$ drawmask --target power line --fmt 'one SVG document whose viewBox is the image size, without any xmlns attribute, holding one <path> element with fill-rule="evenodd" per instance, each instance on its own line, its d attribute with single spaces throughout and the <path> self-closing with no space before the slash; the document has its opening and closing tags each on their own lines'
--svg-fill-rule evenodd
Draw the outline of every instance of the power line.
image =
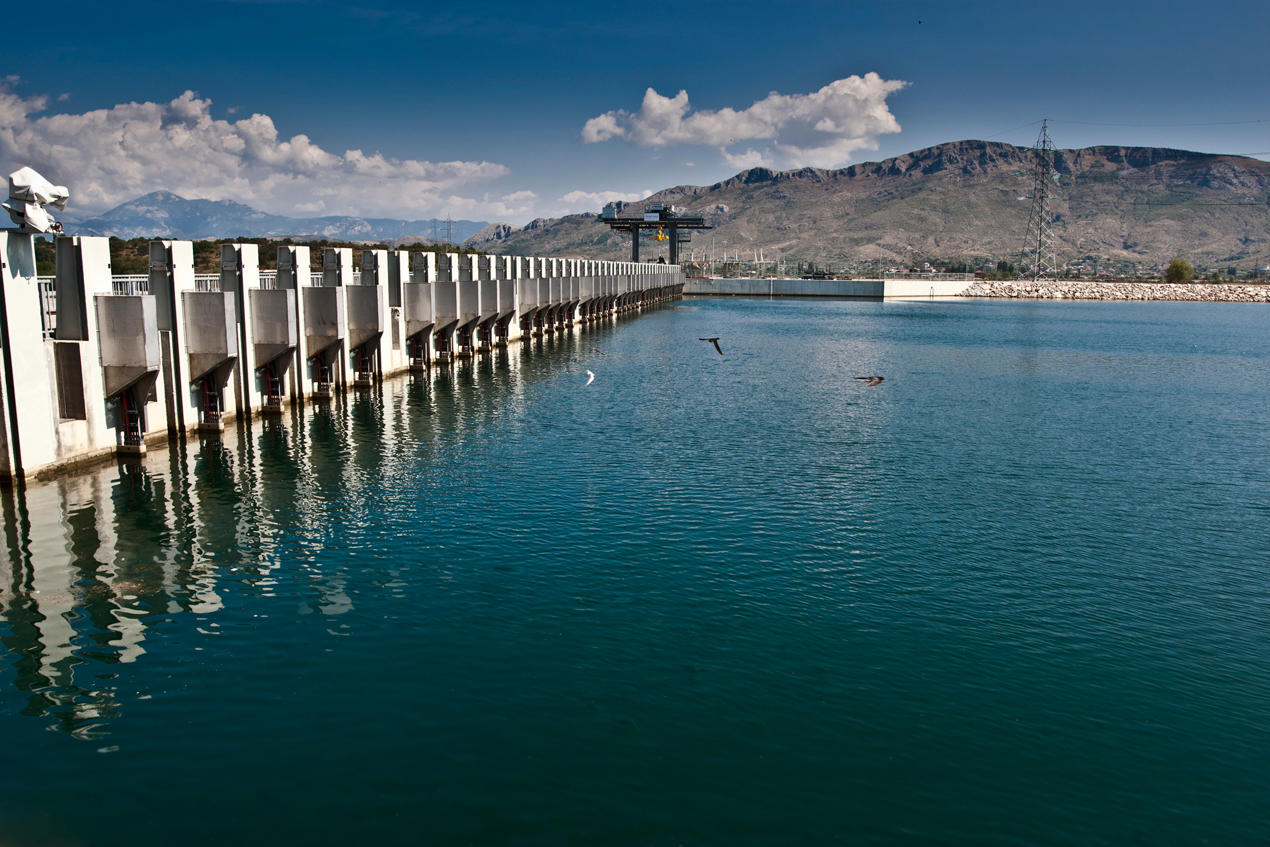
<svg viewBox="0 0 1270 847">
<path fill-rule="evenodd" d="M 985 136 L 983 140 L 994 140 L 1005 134 L 1036 125 L 1042 121 L 1033 120 L 1019 125 L 996 131 Z"/>
<path fill-rule="evenodd" d="M 1270 123 L 1270 118 L 1265 119 L 1255 119 L 1235 121 L 1216 121 L 1172 123 L 1137 123 L 1115 122 L 1101 122 L 1076 120 L 1058 119 L 1055 123 L 1100 126 L 1135 127 L 1190 127 L 1223 126 Z"/>
</svg>

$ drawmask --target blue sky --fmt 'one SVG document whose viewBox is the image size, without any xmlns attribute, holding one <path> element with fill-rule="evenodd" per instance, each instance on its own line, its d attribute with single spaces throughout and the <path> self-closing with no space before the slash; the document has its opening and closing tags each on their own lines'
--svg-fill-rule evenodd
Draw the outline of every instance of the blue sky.
<svg viewBox="0 0 1270 847">
<path fill-rule="evenodd" d="M 542 2 L 414 5 L 375 0 L 65 4 L 11 8 L 0 78 L 0 165 L 32 164 L 71 189 L 73 211 L 97 211 L 157 188 L 216 199 L 235 199 L 272 212 L 526 221 L 535 216 L 597 210 L 603 200 L 685 183 L 710 184 L 754 163 L 782 167 L 872 161 L 949 140 L 980 137 L 1027 145 L 1046 116 L 1058 147 L 1129 143 L 1270 156 L 1270 3 L 795 2 L 571 3 Z"/>
</svg>

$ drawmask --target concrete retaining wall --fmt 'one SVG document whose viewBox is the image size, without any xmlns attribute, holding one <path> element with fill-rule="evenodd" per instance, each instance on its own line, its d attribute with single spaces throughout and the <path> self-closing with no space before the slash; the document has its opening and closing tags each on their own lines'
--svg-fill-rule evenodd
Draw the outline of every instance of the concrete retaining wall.
<svg viewBox="0 0 1270 847">
<path fill-rule="evenodd" d="M 687 278 L 684 289 L 685 295 L 860 298 L 873 299 L 954 296 L 961 294 L 971 283 L 967 281 L 947 280 L 927 280 L 915 275 L 913 279 L 868 279 L 844 280 Z"/>
</svg>

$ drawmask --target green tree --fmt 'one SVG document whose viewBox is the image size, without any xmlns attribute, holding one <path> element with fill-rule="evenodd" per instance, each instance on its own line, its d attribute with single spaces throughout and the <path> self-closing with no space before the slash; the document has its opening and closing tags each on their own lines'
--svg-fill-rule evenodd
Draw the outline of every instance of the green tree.
<svg viewBox="0 0 1270 847">
<path fill-rule="evenodd" d="M 35 237 L 34 242 L 37 270 L 37 274 L 43 276 L 52 276 L 55 272 L 55 243 L 50 237 Z"/>
<path fill-rule="evenodd" d="M 1176 258 L 1169 263 L 1166 269 L 1164 276 L 1165 281 L 1171 283 L 1183 283 L 1190 282 L 1195 277 L 1195 271 L 1192 265 L 1186 260 L 1180 258 Z"/>
</svg>

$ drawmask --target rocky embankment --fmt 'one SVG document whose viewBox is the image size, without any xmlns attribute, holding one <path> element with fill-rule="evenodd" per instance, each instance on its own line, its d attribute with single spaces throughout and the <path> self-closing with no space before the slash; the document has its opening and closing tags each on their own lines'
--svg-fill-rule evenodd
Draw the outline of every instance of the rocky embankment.
<svg viewBox="0 0 1270 847">
<path fill-rule="evenodd" d="M 970 285 L 960 296 L 976 297 L 1052 299 L 1113 300 L 1159 300 L 1225 302 L 1270 302 L 1270 284 L 1211 284 L 1197 283 L 1175 284 L 1144 282 L 1080 281 L 1072 280 L 1037 281 L 1025 280 L 989 281 L 981 280 Z"/>
</svg>

